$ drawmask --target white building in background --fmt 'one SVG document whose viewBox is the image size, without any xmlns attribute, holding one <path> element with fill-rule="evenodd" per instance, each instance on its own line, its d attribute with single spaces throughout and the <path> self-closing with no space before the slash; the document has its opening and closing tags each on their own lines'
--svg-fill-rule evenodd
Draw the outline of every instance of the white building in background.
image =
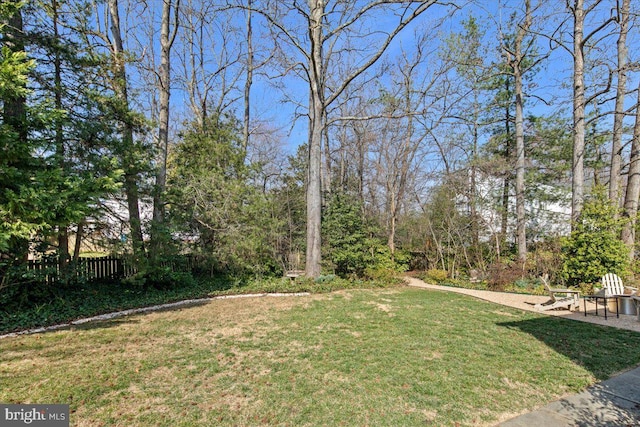
<svg viewBox="0 0 640 427">
<path fill-rule="evenodd" d="M 571 192 L 565 189 L 544 184 L 536 184 L 536 192 L 545 196 L 533 199 L 529 196 L 525 198 L 525 207 L 527 222 L 526 229 L 528 242 L 534 242 L 542 240 L 546 237 L 562 236 L 570 234 L 571 207 Z M 503 179 L 489 176 L 476 176 L 477 199 L 478 203 L 477 210 L 481 220 L 481 230 L 486 230 L 480 237 L 487 240 L 501 232 L 502 218 L 502 196 L 504 183 Z M 515 239 L 516 219 L 514 214 L 516 210 L 516 198 L 512 188 L 509 195 L 508 210 L 507 236 L 511 239 Z"/>
<path fill-rule="evenodd" d="M 125 199 L 110 198 L 105 200 L 100 201 L 99 209 L 100 213 L 94 216 L 88 217 L 85 222 L 83 229 L 81 252 L 88 252 L 107 253 L 115 251 L 119 248 L 123 250 L 131 250 L 131 244 L 128 207 Z M 144 224 L 148 224 L 152 220 L 153 214 L 153 205 L 151 200 L 142 199 L 139 202 L 141 221 L 144 229 Z M 71 241 L 72 246 L 74 243 L 76 230 L 72 230 Z M 144 237 L 146 241 L 149 237 L 146 233 Z"/>
</svg>

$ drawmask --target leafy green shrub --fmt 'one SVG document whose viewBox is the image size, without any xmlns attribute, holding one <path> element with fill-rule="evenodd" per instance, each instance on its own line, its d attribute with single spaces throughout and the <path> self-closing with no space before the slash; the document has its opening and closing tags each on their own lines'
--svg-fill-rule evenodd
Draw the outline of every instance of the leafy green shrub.
<svg viewBox="0 0 640 427">
<path fill-rule="evenodd" d="M 184 286 L 193 286 L 195 280 L 191 274 L 187 272 L 175 271 L 169 266 L 151 266 L 137 273 L 130 277 L 123 280 L 123 283 L 130 286 L 146 288 L 152 287 L 159 290 L 164 290 Z"/>
<path fill-rule="evenodd" d="M 317 284 L 321 284 L 330 283 L 336 280 L 337 276 L 332 274 L 328 274 L 330 275 L 322 275 L 316 278 L 314 281 Z"/>
<path fill-rule="evenodd" d="M 519 293 L 524 293 L 538 295 L 542 295 L 548 292 L 545 290 L 543 282 L 538 278 L 520 278 L 513 283 L 505 285 L 504 291 L 508 292 Z"/>
<path fill-rule="evenodd" d="M 362 216 L 360 207 L 358 202 L 344 194 L 336 193 L 328 205 L 322 223 L 323 233 L 326 237 L 323 249 L 328 260 L 333 264 L 336 274 L 345 277 L 352 274 L 362 275 L 366 267 L 374 262 L 374 256 L 370 251 L 371 246 L 367 238 L 366 228 Z"/>
<path fill-rule="evenodd" d="M 472 282 L 468 280 L 455 278 L 449 278 L 445 280 L 439 285 L 457 287 L 468 289 L 483 290 L 488 290 L 487 282 Z"/>
<path fill-rule="evenodd" d="M 29 305 L 38 305 L 45 304 L 58 297 L 71 288 L 82 286 L 86 283 L 87 278 L 83 276 L 84 271 L 72 263 L 68 265 L 63 273 L 58 272 L 57 259 L 54 255 L 43 259 L 41 268 L 36 270 L 28 269 L 26 264 L 22 262 L 15 264 L 8 261 L 0 264 L 0 268 L 3 272 L 3 279 L 0 288 L 0 307 L 11 308 L 17 308 Z"/>
<path fill-rule="evenodd" d="M 389 246 L 373 241 L 369 244 L 372 246 L 373 258 L 372 262 L 365 269 L 363 273 L 364 278 L 389 284 L 397 283 L 399 274 L 407 271 L 410 259 L 410 255 L 403 251 L 397 249 L 392 256 Z"/>
<path fill-rule="evenodd" d="M 437 283 L 441 283 L 448 279 L 448 273 L 446 270 L 438 269 L 430 269 L 426 271 L 425 275 L 428 280 L 433 281 Z"/>
<path fill-rule="evenodd" d="M 370 250 L 373 255 L 372 264 L 368 266 L 380 270 L 386 270 L 392 272 L 405 272 L 408 268 L 411 256 L 407 253 L 401 250 L 397 250 L 392 254 L 388 245 L 381 243 L 375 239 L 369 239 L 368 246 L 371 246 Z"/>
<path fill-rule="evenodd" d="M 327 263 L 325 268 L 334 270 L 336 274 L 343 278 L 365 278 L 395 281 L 394 277 L 399 272 L 407 271 L 411 258 L 410 254 L 398 249 L 393 255 L 390 249 L 380 238 L 376 237 L 380 234 L 378 229 L 365 221 L 362 214 L 362 207 L 358 199 L 343 193 L 335 193 L 324 213 L 322 226 L 324 235 L 323 258 Z"/>
<path fill-rule="evenodd" d="M 577 286 L 582 283 L 595 283 L 605 274 L 609 272 L 625 277 L 629 274 L 629 256 L 628 249 L 619 237 L 624 222 L 618 208 L 608 201 L 603 188 L 597 187 L 585 202 L 580 217 L 575 223 L 571 235 L 562 242 L 562 257 L 563 261 L 562 274 L 568 285 Z"/>
<path fill-rule="evenodd" d="M 513 285 L 516 288 L 525 289 L 529 287 L 530 287 L 531 282 L 529 280 L 525 279 L 518 279 L 520 280 L 516 280 Z"/>
<path fill-rule="evenodd" d="M 398 273 L 393 270 L 385 268 L 380 268 L 376 266 L 366 267 L 364 274 L 364 278 L 368 279 L 375 282 L 379 282 L 381 284 L 393 284 L 397 282 L 398 278 Z"/>
<path fill-rule="evenodd" d="M 577 285 L 577 289 L 584 295 L 593 295 L 595 292 L 594 283 L 580 283 Z"/>
</svg>

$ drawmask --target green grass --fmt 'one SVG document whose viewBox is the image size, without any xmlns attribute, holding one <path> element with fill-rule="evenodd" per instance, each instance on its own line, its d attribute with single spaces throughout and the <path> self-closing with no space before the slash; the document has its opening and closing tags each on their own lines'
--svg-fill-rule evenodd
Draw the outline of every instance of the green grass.
<svg viewBox="0 0 640 427">
<path fill-rule="evenodd" d="M 65 286 L 29 285 L 19 285 L 17 294 L 11 294 L 0 289 L 0 334 L 27 329 L 66 323 L 78 319 L 116 311 L 175 302 L 188 299 L 194 299 L 225 295 L 260 293 L 328 292 L 341 289 L 370 287 L 374 288 L 396 286 L 401 282 L 401 278 L 385 281 L 364 281 L 340 279 L 333 276 L 321 276 L 317 281 L 301 278 L 294 281 L 287 278 L 273 278 L 246 280 L 220 275 L 213 278 L 198 278 L 179 282 L 174 285 L 156 287 L 153 283 L 141 285 L 127 282 L 103 281 L 69 284 Z"/>
<path fill-rule="evenodd" d="M 640 363 L 640 334 L 507 308 L 461 295 L 406 288 L 375 290 L 349 290 L 305 297 L 261 298 L 222 300 L 190 308 L 129 317 L 63 331 L 0 340 L 0 403 L 70 403 L 72 410 L 72 425 L 146 426 L 277 425 L 306 426 L 327 425 L 490 425 L 523 411 L 530 410 Z"/>
</svg>

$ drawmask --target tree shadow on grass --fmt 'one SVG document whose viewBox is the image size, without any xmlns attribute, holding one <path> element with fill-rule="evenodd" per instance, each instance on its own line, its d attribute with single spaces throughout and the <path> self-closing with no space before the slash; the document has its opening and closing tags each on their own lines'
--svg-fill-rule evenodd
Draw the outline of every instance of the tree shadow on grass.
<svg viewBox="0 0 640 427">
<path fill-rule="evenodd" d="M 579 394 L 555 401 L 536 412 L 532 414 L 510 420 L 500 425 L 502 427 L 529 425 L 542 425 L 543 422 L 548 423 L 550 418 L 563 421 L 563 425 L 579 427 L 630 427 L 640 425 L 640 406 L 634 401 L 622 398 L 611 393 L 597 385 Z"/>
<path fill-rule="evenodd" d="M 575 321 L 548 316 L 517 321 L 501 322 L 497 325 L 511 329 L 515 329 L 524 332 L 588 370 L 599 380 L 604 380 L 615 374 L 640 364 L 640 333 L 616 328 Z"/>
<path fill-rule="evenodd" d="M 580 394 L 552 403 L 549 408 L 561 415 L 574 420 L 576 426 L 582 427 L 625 426 L 640 426 L 640 406 L 637 401 L 620 396 L 619 391 L 609 385 L 609 380 L 592 387 Z"/>
<path fill-rule="evenodd" d="M 539 412 L 544 420 L 549 417 L 548 413 L 556 413 L 551 417 L 565 420 L 567 425 L 583 427 L 593 427 L 614 426 L 619 427 L 640 425 L 640 370 L 636 369 L 622 376 L 610 377 L 623 371 L 627 371 L 640 363 L 640 333 L 587 323 L 552 317 L 541 317 L 524 320 L 498 323 L 498 325 L 526 333 L 547 346 L 588 370 L 601 382 L 576 395 L 559 400 L 548 405 Z M 505 422 L 505 426 L 522 425 L 522 419 L 517 419 L 516 423 Z M 535 416 L 528 421 L 541 421 Z"/>
</svg>

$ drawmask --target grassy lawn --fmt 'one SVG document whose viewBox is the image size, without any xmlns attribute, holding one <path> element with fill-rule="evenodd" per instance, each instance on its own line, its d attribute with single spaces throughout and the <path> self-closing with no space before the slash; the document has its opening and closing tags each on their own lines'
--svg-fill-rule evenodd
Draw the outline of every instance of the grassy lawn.
<svg viewBox="0 0 640 427">
<path fill-rule="evenodd" d="M 366 281 L 354 281 L 337 278 L 333 276 L 322 276 L 316 280 L 299 279 L 292 281 L 287 278 L 270 278 L 248 281 L 222 275 L 212 277 L 201 277 L 191 280 L 184 280 L 169 286 L 156 287 L 153 283 L 138 285 L 125 281 L 101 281 L 71 284 L 67 286 L 58 287 L 40 286 L 31 284 L 32 288 L 24 286 L 25 294 L 0 291 L 0 334 L 28 329 L 67 323 L 74 320 L 111 312 L 169 303 L 191 299 L 198 299 L 216 296 L 261 293 L 287 293 L 304 292 L 321 293 L 344 289 L 394 287 L 402 283 L 401 279 Z"/>
<path fill-rule="evenodd" d="M 511 309 L 456 294 L 405 288 L 381 290 L 353 290 L 303 297 L 227 299 L 176 311 L 158 312 L 88 325 L 76 329 L 0 340 L 0 403 L 70 403 L 72 410 L 71 425 L 85 426 L 116 425 L 123 426 L 300 425 L 489 425 L 534 408 L 640 363 L 640 334 Z"/>
</svg>

